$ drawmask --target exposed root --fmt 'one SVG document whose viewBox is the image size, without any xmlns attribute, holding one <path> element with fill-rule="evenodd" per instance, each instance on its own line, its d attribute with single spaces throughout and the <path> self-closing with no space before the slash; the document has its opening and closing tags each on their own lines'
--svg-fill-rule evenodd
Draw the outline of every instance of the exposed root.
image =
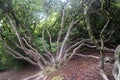
<svg viewBox="0 0 120 80">
<path fill-rule="evenodd" d="M 99 59 L 99 57 L 91 55 L 87 55 L 79 54 L 75 54 L 75 55 L 84 57 L 88 57 L 92 58 Z"/>
<path fill-rule="evenodd" d="M 38 73 L 34 75 L 23 79 L 24 80 L 46 80 L 47 76 L 45 75 L 41 72 Z"/>
<path fill-rule="evenodd" d="M 50 73 L 55 71 L 56 69 L 53 67 L 48 67 L 44 69 L 38 73 L 34 75 L 23 79 L 24 80 L 46 80 L 48 76 L 46 75 L 50 74 Z"/>
</svg>

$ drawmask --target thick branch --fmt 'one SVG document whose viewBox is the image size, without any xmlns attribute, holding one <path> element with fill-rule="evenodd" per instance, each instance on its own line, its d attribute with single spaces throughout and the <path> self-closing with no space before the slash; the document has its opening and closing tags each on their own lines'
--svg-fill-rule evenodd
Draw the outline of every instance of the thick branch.
<svg viewBox="0 0 120 80">
<path fill-rule="evenodd" d="M 97 47 L 98 49 L 99 45 L 93 34 L 93 33 L 90 22 L 89 15 L 87 12 L 85 15 L 85 20 L 87 25 L 87 29 L 89 34 L 89 36 L 92 41 Z"/>
<path fill-rule="evenodd" d="M 33 55 L 31 56 L 38 61 L 40 60 L 38 59 L 42 59 L 42 60 L 47 66 L 48 61 L 39 53 L 38 52 L 38 51 L 31 46 L 25 39 L 24 37 L 23 40 L 24 40 L 26 44 L 31 50 L 30 50 L 26 48 L 24 51 L 25 52 L 28 54 L 29 52 L 29 55 Z"/>
<path fill-rule="evenodd" d="M 66 11 L 65 6 L 63 6 L 62 13 L 61 24 L 61 28 L 58 35 L 57 42 L 57 54 L 59 54 L 60 42 L 61 37 L 63 30 L 64 25 L 65 13 L 65 9 Z"/>
<path fill-rule="evenodd" d="M 73 57 L 71 56 L 75 55 L 76 51 L 84 45 L 84 43 L 81 43 L 80 45 L 76 47 L 67 59 L 66 61 L 68 61 Z"/>
<path fill-rule="evenodd" d="M 89 39 L 84 39 L 82 40 L 78 42 L 77 42 L 69 47 L 65 52 L 66 53 L 67 53 L 74 48 L 82 43 L 89 42 L 91 40 Z"/>
<path fill-rule="evenodd" d="M 16 58 L 23 59 L 26 61 L 27 61 L 36 66 L 38 66 L 38 64 L 34 61 L 31 59 L 27 57 L 25 57 L 11 48 L 9 46 L 5 45 L 4 44 L 5 51 L 9 53 L 11 55 Z"/>
<path fill-rule="evenodd" d="M 10 24 L 11 22 L 12 27 L 16 34 L 17 38 L 19 42 L 23 49 L 24 47 L 24 46 L 19 33 L 17 29 L 17 27 L 12 20 L 8 14 L 7 15 L 7 16 L 9 20 Z"/>
<path fill-rule="evenodd" d="M 78 18 L 76 21 L 73 21 L 71 22 L 66 34 L 66 35 L 62 43 L 59 54 L 57 57 L 58 61 L 63 55 L 64 54 L 66 53 L 62 52 L 65 50 L 63 50 L 66 42 L 70 34 L 71 30 L 71 29 L 75 23 L 76 24 L 79 20 Z"/>
</svg>

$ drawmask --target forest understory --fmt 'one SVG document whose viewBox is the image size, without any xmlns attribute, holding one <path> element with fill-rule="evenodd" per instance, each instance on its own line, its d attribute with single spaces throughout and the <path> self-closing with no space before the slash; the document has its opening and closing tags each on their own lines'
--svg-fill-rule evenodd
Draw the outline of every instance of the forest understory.
<svg viewBox="0 0 120 80">
<path fill-rule="evenodd" d="M 89 57 L 73 56 L 73 58 L 67 63 L 62 67 L 56 71 L 48 75 L 49 77 L 48 76 L 47 80 L 52 80 L 56 78 L 60 78 L 64 80 L 103 80 L 99 73 L 99 66 L 98 68 L 99 61 L 98 59 Z M 0 72 L 0 80 L 21 80 L 27 77 L 37 74 L 39 71 L 39 69 L 31 65 L 26 65 L 28 66 L 24 66 L 22 69 L 16 70 L 11 70 Z M 113 63 L 106 62 L 105 65 L 105 71 L 109 79 L 110 80 L 114 80 L 112 73 L 113 65 Z M 88 55 L 99 56 L 99 51 L 93 50 L 88 50 L 86 51 L 80 52 L 80 54 Z M 107 52 L 105 53 L 107 57 L 111 57 L 115 54 L 111 53 L 107 53 Z"/>
</svg>

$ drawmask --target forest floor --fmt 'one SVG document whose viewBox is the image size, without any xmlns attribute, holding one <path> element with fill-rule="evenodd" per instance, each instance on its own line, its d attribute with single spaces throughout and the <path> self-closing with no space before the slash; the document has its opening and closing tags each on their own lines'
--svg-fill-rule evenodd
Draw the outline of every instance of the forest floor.
<svg viewBox="0 0 120 80">
<path fill-rule="evenodd" d="M 63 78 L 65 80 L 103 80 L 99 73 L 99 69 L 98 64 L 99 64 L 99 60 L 94 58 L 89 58 L 78 56 L 74 56 L 71 60 L 62 67 L 56 71 L 50 74 L 48 80 L 50 80 L 54 77 L 59 77 L 59 76 Z M 26 66 L 18 70 L 11 70 L 0 72 L 0 80 L 22 80 L 22 79 L 33 75 L 39 72 L 39 69 L 33 66 L 29 66 L 31 65 L 27 66 Z M 105 71 L 108 76 L 110 80 L 114 80 L 112 74 L 112 72 L 113 64 L 109 63 L 105 63 Z M 97 51 L 96 51 L 90 50 L 92 51 L 87 51 L 81 52 L 81 54 L 88 55 L 89 55 L 99 56 L 99 52 Z M 109 56 L 113 56 L 114 55 L 110 53 L 106 53 L 108 57 Z"/>
</svg>

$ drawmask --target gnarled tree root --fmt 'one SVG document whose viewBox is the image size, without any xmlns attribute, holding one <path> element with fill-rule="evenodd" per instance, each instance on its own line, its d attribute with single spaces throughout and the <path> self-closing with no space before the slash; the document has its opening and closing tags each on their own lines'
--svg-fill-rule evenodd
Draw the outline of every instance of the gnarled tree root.
<svg viewBox="0 0 120 80">
<path fill-rule="evenodd" d="M 40 72 L 34 75 L 23 79 L 24 80 L 46 80 L 48 76 L 43 74 L 44 73 Z"/>
</svg>

